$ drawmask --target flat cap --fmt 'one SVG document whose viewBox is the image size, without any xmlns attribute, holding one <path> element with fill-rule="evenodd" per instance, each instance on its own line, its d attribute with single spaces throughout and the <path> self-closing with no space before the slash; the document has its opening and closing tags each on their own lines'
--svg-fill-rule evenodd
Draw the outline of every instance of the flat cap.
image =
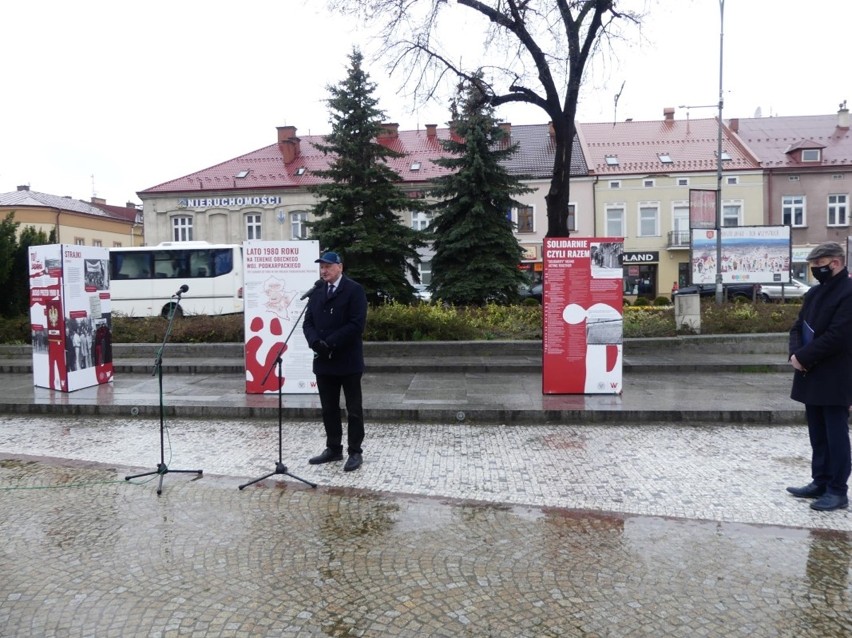
<svg viewBox="0 0 852 638">
<path fill-rule="evenodd" d="M 824 242 L 813 248 L 806 258 L 807 261 L 811 261 L 826 257 L 843 257 L 845 253 L 842 246 L 836 242 Z"/>
</svg>

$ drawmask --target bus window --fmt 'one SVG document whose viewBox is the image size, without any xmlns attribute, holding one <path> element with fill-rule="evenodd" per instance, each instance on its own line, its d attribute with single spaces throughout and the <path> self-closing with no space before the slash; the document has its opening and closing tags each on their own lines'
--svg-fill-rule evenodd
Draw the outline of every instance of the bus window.
<svg viewBox="0 0 852 638">
<path fill-rule="evenodd" d="M 111 277 L 115 279 L 139 279 L 150 278 L 152 270 L 151 259 L 151 253 L 139 252 L 137 253 L 123 253 L 115 254 L 111 260 Z"/>
</svg>

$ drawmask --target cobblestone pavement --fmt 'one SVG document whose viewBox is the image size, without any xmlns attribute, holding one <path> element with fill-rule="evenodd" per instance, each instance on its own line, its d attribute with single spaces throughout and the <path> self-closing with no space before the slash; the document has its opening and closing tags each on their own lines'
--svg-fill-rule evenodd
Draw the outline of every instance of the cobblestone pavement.
<svg viewBox="0 0 852 638">
<path fill-rule="evenodd" d="M 497 426 L 385 424 L 368 426 L 364 467 L 346 474 L 339 463 L 312 467 L 305 460 L 320 449 L 323 437 L 319 423 L 284 423 L 283 458 L 290 472 L 318 484 L 317 490 L 291 478 L 273 477 L 240 491 L 236 486 L 273 470 L 278 456 L 277 422 L 169 420 L 165 461 L 171 469 L 202 468 L 205 475 L 165 474 L 163 495 L 156 496 L 156 476 L 127 482 L 123 477 L 154 468 L 159 461 L 158 420 L 9 417 L 0 424 L 0 530 L 0 636 L 532 636 L 852 636 L 852 519 L 848 512 L 816 513 L 803 501 L 784 495 L 784 486 L 808 481 L 808 452 L 805 428 L 784 426 Z"/>
</svg>

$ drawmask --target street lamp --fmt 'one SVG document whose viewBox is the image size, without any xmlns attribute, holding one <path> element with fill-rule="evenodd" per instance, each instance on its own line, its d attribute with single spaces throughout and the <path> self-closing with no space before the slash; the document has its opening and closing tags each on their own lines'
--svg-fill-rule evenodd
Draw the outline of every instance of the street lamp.
<svg viewBox="0 0 852 638">
<path fill-rule="evenodd" d="M 716 238 L 716 303 L 721 305 L 723 301 L 723 291 L 721 265 L 721 239 L 722 203 L 721 199 L 722 191 L 722 140 L 723 82 L 723 52 L 724 22 L 724 0 L 719 0 L 720 10 L 720 35 L 719 58 L 719 85 L 718 118 L 717 163 L 716 216 L 715 222 Z"/>
</svg>

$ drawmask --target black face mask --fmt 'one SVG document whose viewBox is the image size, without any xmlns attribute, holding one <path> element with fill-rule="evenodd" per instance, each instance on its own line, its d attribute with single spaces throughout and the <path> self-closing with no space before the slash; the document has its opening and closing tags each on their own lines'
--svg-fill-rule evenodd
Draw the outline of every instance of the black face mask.
<svg viewBox="0 0 852 638">
<path fill-rule="evenodd" d="M 815 279 L 821 284 L 825 283 L 831 278 L 833 274 L 828 264 L 820 267 L 811 267 L 811 271 Z"/>
</svg>

